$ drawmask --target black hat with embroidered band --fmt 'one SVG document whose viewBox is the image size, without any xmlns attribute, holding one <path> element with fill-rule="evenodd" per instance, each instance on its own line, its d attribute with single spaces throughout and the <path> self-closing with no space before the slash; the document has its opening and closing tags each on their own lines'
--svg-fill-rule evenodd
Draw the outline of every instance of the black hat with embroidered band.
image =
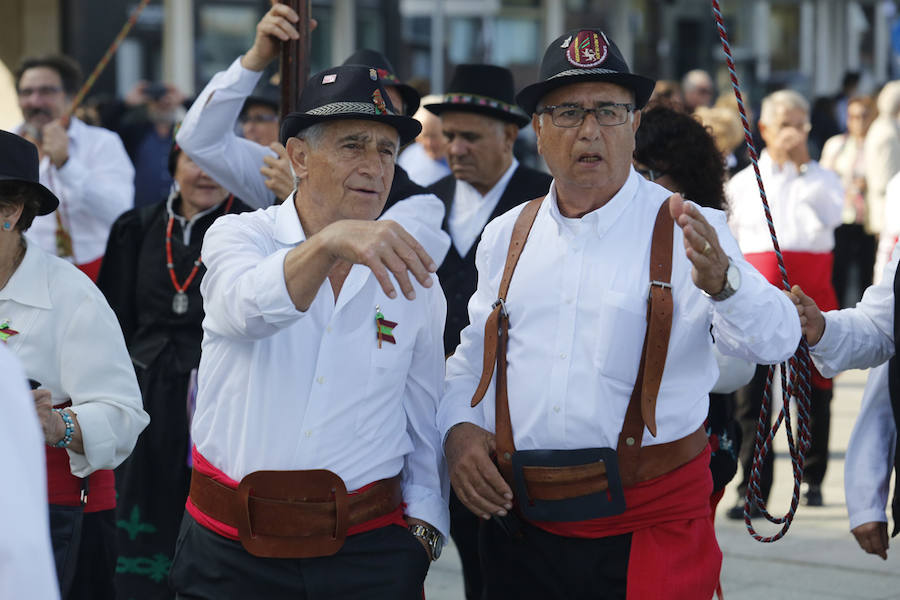
<svg viewBox="0 0 900 600">
<path fill-rule="evenodd" d="M 39 162 L 38 151 L 35 145 L 22 137 L 11 132 L 0 130 L 0 182 L 14 182 L 26 185 L 34 194 L 39 204 L 36 215 L 41 216 L 49 214 L 57 209 L 59 202 L 58 198 L 39 181 Z"/>
<path fill-rule="evenodd" d="M 540 70 L 540 81 L 522 89 L 516 97 L 519 106 L 528 114 L 533 114 L 542 97 L 560 87 L 586 81 L 608 82 L 632 90 L 635 96 L 635 109 L 641 109 L 646 105 L 655 86 L 655 80 L 632 73 L 618 48 L 601 29 L 579 29 L 568 32 L 551 43 L 544 55 Z"/>
<path fill-rule="evenodd" d="M 396 87 L 404 103 L 405 107 L 397 107 L 401 113 L 411 117 L 415 114 L 420 105 L 420 94 L 415 88 L 402 82 L 396 75 L 392 63 L 380 52 L 369 49 L 360 49 L 342 63 L 344 65 L 360 65 L 375 68 L 383 85 Z"/>
<path fill-rule="evenodd" d="M 395 128 L 398 132 L 401 145 L 411 142 L 421 132 L 421 124 L 413 118 L 398 113 L 390 100 L 375 68 L 356 65 L 343 65 L 322 71 L 312 76 L 306 84 L 299 99 L 297 111 L 288 114 L 283 121 L 280 134 L 282 144 L 302 130 L 318 123 L 339 120 L 370 120 L 384 123 Z"/>
<path fill-rule="evenodd" d="M 520 129 L 532 120 L 515 104 L 515 91 L 512 74 L 508 69 L 494 65 L 478 64 L 462 64 L 457 66 L 441 102 L 425 105 L 427 110 L 437 115 L 447 111 L 473 112 L 516 124 Z"/>
</svg>

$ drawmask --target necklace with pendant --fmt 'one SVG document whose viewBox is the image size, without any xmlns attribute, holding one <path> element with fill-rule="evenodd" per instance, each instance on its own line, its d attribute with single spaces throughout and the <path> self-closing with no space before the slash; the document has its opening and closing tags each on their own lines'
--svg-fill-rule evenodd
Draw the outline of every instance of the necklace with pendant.
<svg viewBox="0 0 900 600">
<path fill-rule="evenodd" d="M 172 301 L 172 312 L 178 315 L 182 315 L 188 312 L 189 304 L 189 299 L 186 291 L 193 281 L 197 274 L 202 263 L 202 256 L 198 256 L 191 271 L 183 284 L 179 285 L 174 269 L 171 240 L 174 221 L 174 217 L 172 214 L 169 218 L 166 230 L 166 249 L 167 269 L 171 280 L 176 292 Z M 233 195 L 230 195 L 224 210 L 224 215 L 230 211 L 233 201 Z"/>
</svg>

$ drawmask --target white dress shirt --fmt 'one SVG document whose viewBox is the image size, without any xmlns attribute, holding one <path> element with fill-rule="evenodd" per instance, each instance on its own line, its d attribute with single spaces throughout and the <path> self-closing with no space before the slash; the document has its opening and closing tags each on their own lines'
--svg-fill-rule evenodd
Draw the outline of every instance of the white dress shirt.
<svg viewBox="0 0 900 600">
<path fill-rule="evenodd" d="M 406 170 L 411 180 L 421 186 L 427 187 L 444 177 L 451 174 L 451 170 L 445 161 L 434 160 L 427 154 L 420 143 L 414 142 L 402 151 L 397 160 L 397 164 Z"/>
<path fill-rule="evenodd" d="M 453 244 L 460 256 L 465 257 L 483 230 L 504 192 L 512 176 L 520 164 L 514 157 L 510 166 L 494 186 L 484 196 L 470 184 L 457 178 L 456 182 L 454 196 L 448 220 L 448 226 Z"/>
<path fill-rule="evenodd" d="M 893 356 L 895 350 L 893 337 L 894 305 L 893 283 L 900 252 L 900 245 L 893 253 L 883 272 L 881 282 L 868 287 L 856 307 L 825 312 L 825 331 L 818 343 L 810 348 L 811 356 L 816 367 L 824 377 L 832 377 L 844 370 L 856 368 L 869 368 L 879 365 Z"/>
<path fill-rule="evenodd" d="M 40 182 L 55 193 L 60 202 L 58 211 L 63 224 L 71 236 L 75 264 L 85 264 L 100 258 L 104 253 L 111 225 L 120 215 L 134 206 L 134 169 L 121 140 L 116 134 L 103 128 L 88 125 L 73 116 L 68 130 L 69 144 L 69 160 L 58 170 L 46 155 L 40 162 Z M 28 234 L 46 252 L 56 256 L 57 213 L 35 217 Z"/>
<path fill-rule="evenodd" d="M 84 455 L 68 449 L 71 472 L 78 477 L 85 477 L 97 469 L 114 469 L 131 453 L 139 434 L 149 422 L 149 416 L 143 411 L 141 395 L 118 321 L 103 295 L 88 277 L 67 262 L 44 252 L 30 241 L 22 262 L 0 293 L 0 320 L 6 321 L 18 334 L 8 337 L 7 346 L 23 364 L 27 376 L 51 392 L 54 406 L 71 399 L 83 435 Z"/>
<path fill-rule="evenodd" d="M 788 162 L 779 168 L 764 149 L 758 162 L 781 250 L 808 252 L 831 252 L 834 246 L 833 230 L 841 224 L 844 199 L 841 181 L 835 173 L 823 168 L 813 160 L 806 164 L 806 173 L 800 174 L 793 163 Z M 760 198 L 754 169 L 751 165 L 736 174 L 726 185 L 729 207 L 729 225 L 743 253 L 773 252 L 773 245 Z"/>
<path fill-rule="evenodd" d="M 343 479 L 349 491 L 402 472 L 406 514 L 428 521 L 447 536 L 449 532 L 446 468 L 435 420 L 444 374 L 442 331 L 447 307 L 436 277 L 432 289 L 415 284 L 417 300 L 388 299 L 368 267 L 353 265 L 336 300 L 326 278 L 307 312 L 297 311 L 285 286 L 283 263 L 288 252 L 306 239 L 291 197 L 282 204 L 262 211 L 222 217 L 206 232 L 202 252 L 208 270 L 200 285 L 206 311 L 197 403 L 192 426 L 193 440 L 202 455 L 235 481 L 256 470 L 328 469 Z M 399 323 L 394 330 L 395 344 L 384 342 L 378 347 L 375 316 L 378 307 L 387 320 Z"/>
<path fill-rule="evenodd" d="M 539 211 L 512 280 L 507 300 L 510 317 L 508 380 L 512 428 L 517 449 L 615 447 L 638 370 L 646 323 L 651 233 L 660 204 L 667 199 L 671 192 L 642 178 L 633 169 L 625 184 L 607 204 L 579 219 L 567 219 L 559 213 L 554 183 Z M 801 336 L 796 307 L 743 259 L 720 210 L 700 209 L 716 230 L 721 245 L 742 272 L 738 293 L 718 303 L 704 296 L 691 280 L 691 264 L 684 253 L 681 229 L 675 226 L 672 276 L 674 312 L 669 348 L 656 411 L 658 434 L 654 439 L 645 429 L 643 445 L 666 443 L 693 433 L 705 420 L 708 412 L 708 393 L 718 376 L 710 328 L 720 351 L 761 363 L 778 363 L 793 354 Z M 517 207 L 489 223 L 477 249 L 478 287 L 469 304 L 470 324 L 462 333 L 461 343 L 447 365 L 446 387 L 438 415 L 438 425 L 444 436 L 454 424 L 466 421 L 494 431 L 494 383 L 478 408 L 469 405 L 482 371 L 484 323 L 497 296 L 514 222 L 523 207 Z"/>
<path fill-rule="evenodd" d="M 251 95 L 262 73 L 244 68 L 238 57 L 226 71 L 215 74 L 188 110 L 176 136 L 176 141 L 183 150 L 199 167 L 230 192 L 252 207 L 263 208 L 272 205 L 275 198 L 274 192 L 265 186 L 265 178 L 259 171 L 264 165 L 263 158 L 267 156 L 278 157 L 274 151 L 253 141 L 237 136 L 235 132 L 236 123 L 247 97 Z"/>
<path fill-rule="evenodd" d="M 0 495 L 0 568 L 0 598 L 26 598 L 38 600 L 53 600 L 59 598 L 55 566 L 51 546 L 47 506 L 47 488 L 43 434 L 37 418 L 33 397 L 28 390 L 25 374 L 20 364 L 4 345 L 0 342 L 0 376 L 3 382 L 3 416 L 0 420 L 0 455 L 6 493 Z"/>
<path fill-rule="evenodd" d="M 886 508 L 893 465 L 896 430 L 890 399 L 888 381 L 888 363 L 884 363 L 870 370 L 863 396 L 862 405 L 848 444 L 844 472 L 845 495 L 851 529 L 868 522 L 886 522 Z"/>
</svg>

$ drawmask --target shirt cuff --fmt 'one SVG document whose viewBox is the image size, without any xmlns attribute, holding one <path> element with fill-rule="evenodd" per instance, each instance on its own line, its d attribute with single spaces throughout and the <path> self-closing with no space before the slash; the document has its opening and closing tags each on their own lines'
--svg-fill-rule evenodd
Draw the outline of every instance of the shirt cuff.
<svg viewBox="0 0 900 600">
<path fill-rule="evenodd" d="M 288 292 L 284 274 L 284 263 L 287 253 L 292 249 L 284 248 L 262 259 L 255 269 L 253 284 L 256 305 L 261 315 L 266 322 L 273 323 L 283 322 L 285 318 L 294 319 L 304 312 L 297 309 Z"/>
<path fill-rule="evenodd" d="M 815 366 L 820 372 L 823 377 L 830 378 L 836 376 L 841 370 L 831 368 L 829 360 L 839 348 L 842 337 L 841 328 L 836 319 L 830 319 L 824 315 L 826 325 L 822 336 L 818 342 L 814 345 L 809 346 L 810 356 Z"/>
<path fill-rule="evenodd" d="M 873 508 L 849 513 L 849 525 L 851 530 L 863 524 L 871 522 L 887 522 L 886 513 L 884 509 L 877 509 Z"/>
<path fill-rule="evenodd" d="M 443 535 L 445 544 L 450 538 L 450 521 L 448 505 L 446 500 L 432 490 L 418 485 L 403 485 L 403 498 L 406 505 L 405 514 L 410 517 L 423 520 L 435 527 Z"/>
<path fill-rule="evenodd" d="M 253 71 L 242 66 L 241 61 L 243 54 L 234 61 L 226 72 L 226 80 L 229 86 L 236 92 L 250 96 L 254 90 L 264 71 Z"/>
<path fill-rule="evenodd" d="M 447 436 L 449 432 L 455 425 L 466 422 L 485 428 L 482 405 L 471 407 L 470 402 L 462 403 L 451 400 L 447 397 L 441 400 L 436 418 L 438 431 L 441 433 L 442 447 L 446 441 Z M 493 401 L 492 386 L 485 395 L 481 402 Z"/>
</svg>

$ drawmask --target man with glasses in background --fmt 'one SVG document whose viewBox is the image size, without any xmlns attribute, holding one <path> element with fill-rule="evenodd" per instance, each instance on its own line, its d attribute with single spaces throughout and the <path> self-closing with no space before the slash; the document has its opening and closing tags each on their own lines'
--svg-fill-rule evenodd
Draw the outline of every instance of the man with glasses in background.
<svg viewBox="0 0 900 600">
<path fill-rule="evenodd" d="M 763 99 L 758 129 L 767 146 L 759 158 L 759 166 L 790 283 L 798 285 L 825 310 L 837 308 L 837 299 L 832 284 L 834 229 L 842 223 L 843 194 L 841 181 L 835 173 L 822 167 L 810 157 L 807 146 L 810 127 L 808 102 L 798 93 L 790 90 L 780 90 Z M 726 191 L 729 202 L 729 224 L 745 256 L 773 285 L 781 287 L 782 278 L 760 198 L 755 172 L 751 165 L 736 174 L 727 184 Z M 827 466 L 832 382 L 814 369 L 812 373 L 811 445 L 806 457 L 804 476 L 806 487 L 802 500 L 807 506 L 822 506 L 821 486 Z M 737 417 L 741 424 L 743 436 L 740 457 L 743 474 L 737 488 L 738 499 L 727 515 L 733 519 L 743 519 L 744 500 L 752 466 L 756 427 L 768 368 L 760 364 L 752 381 L 737 392 Z M 774 452 L 770 451 L 761 470 L 760 486 L 763 500 L 767 500 L 772 485 Z M 760 514 L 759 507 L 752 506 L 751 515 Z"/>
<path fill-rule="evenodd" d="M 573 30 L 551 43 L 542 60 L 539 82 L 525 87 L 515 99 L 532 120 L 539 150 L 554 178 L 547 196 L 517 207 L 487 225 L 477 251 L 478 287 L 469 304 L 470 323 L 448 364 L 445 388 L 438 414 L 452 484 L 461 502 L 485 521 L 480 538 L 486 597 L 535 599 L 658 598 L 691 600 L 713 597 L 722 560 L 710 519 L 710 451 L 704 427 L 710 390 L 717 377 L 711 331 L 721 351 L 759 362 L 778 363 L 791 355 L 800 339 L 800 322 L 793 304 L 744 260 L 721 212 L 702 208 L 641 177 L 631 168 L 636 132 L 655 81 L 630 72 L 618 48 L 598 29 Z"/>
<path fill-rule="evenodd" d="M 24 122 L 12 130 L 37 145 L 40 155 L 40 182 L 59 198 L 59 207 L 53 214 L 35 218 L 27 235 L 46 251 L 70 261 L 96 281 L 111 225 L 119 215 L 132 208 L 134 196 L 134 169 L 120 138 L 113 132 L 86 124 L 75 117 L 63 118 L 80 84 L 81 72 L 77 63 L 65 56 L 27 57 L 15 72 L 16 88 Z"/>
</svg>

